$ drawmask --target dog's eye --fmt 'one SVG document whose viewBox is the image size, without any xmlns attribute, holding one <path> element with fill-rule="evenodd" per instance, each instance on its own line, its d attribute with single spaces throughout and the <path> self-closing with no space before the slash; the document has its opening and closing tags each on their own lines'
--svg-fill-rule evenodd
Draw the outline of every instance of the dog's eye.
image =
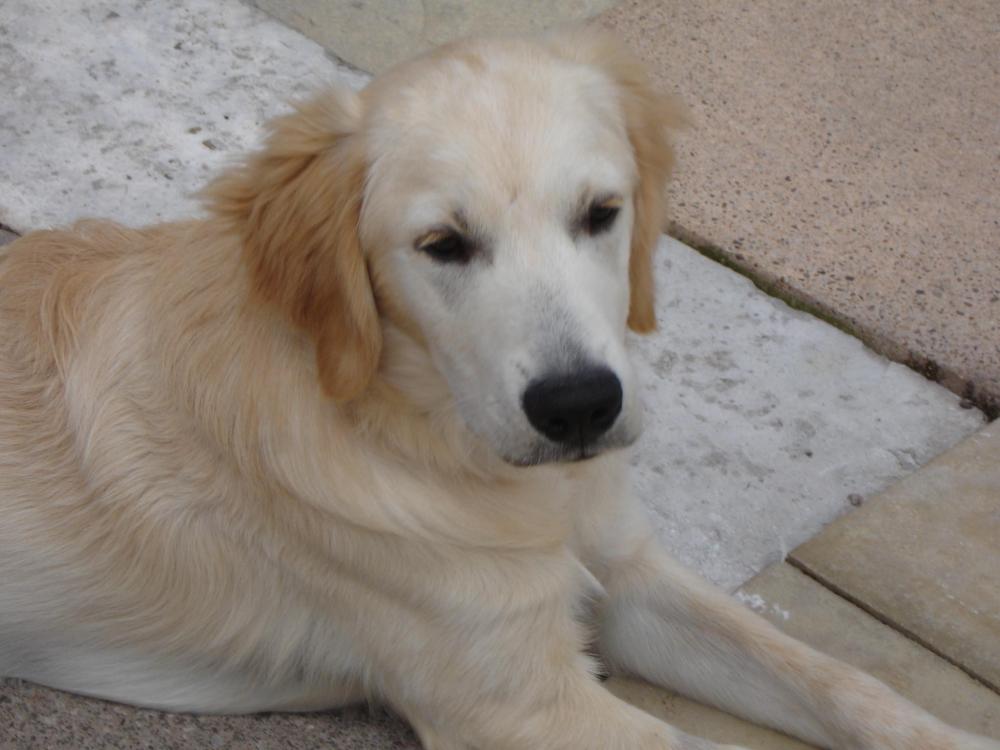
<svg viewBox="0 0 1000 750">
<path fill-rule="evenodd" d="M 593 203 L 589 209 L 586 218 L 586 230 L 590 235 L 598 234 L 610 229 L 620 211 L 621 206 L 619 201 L 604 201 Z"/>
<path fill-rule="evenodd" d="M 418 239 L 415 246 L 418 251 L 425 253 L 434 260 L 441 263 L 463 263 L 469 260 L 471 249 L 470 243 L 461 235 L 451 229 L 441 229 L 432 231 Z"/>
</svg>

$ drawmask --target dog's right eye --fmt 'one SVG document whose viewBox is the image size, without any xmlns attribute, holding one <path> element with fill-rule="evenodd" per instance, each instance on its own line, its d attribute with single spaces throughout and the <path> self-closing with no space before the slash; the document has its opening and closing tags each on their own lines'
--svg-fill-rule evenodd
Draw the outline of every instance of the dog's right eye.
<svg viewBox="0 0 1000 750">
<path fill-rule="evenodd" d="M 621 209 L 621 201 L 617 198 L 610 198 L 600 202 L 593 203 L 589 208 L 584 222 L 586 230 L 589 234 L 594 235 L 604 232 L 611 228 Z"/>
<path fill-rule="evenodd" d="M 414 246 L 417 250 L 428 255 L 437 262 L 444 263 L 463 263 L 468 261 L 471 254 L 471 246 L 467 239 L 453 230 L 449 229 L 440 229 L 432 231 L 418 239 Z"/>
</svg>

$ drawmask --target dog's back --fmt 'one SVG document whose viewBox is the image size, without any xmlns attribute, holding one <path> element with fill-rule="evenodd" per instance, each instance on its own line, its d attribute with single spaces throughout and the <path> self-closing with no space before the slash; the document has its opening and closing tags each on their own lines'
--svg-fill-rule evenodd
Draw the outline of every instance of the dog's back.
<svg viewBox="0 0 1000 750">
<path fill-rule="evenodd" d="M 42 231 L 29 234 L 9 246 L 0 267 L 0 515 L 11 521 L 0 525 L 0 671 L 9 675 L 32 671 L 33 645 L 46 638 L 33 604 L 41 600 L 37 590 L 52 583 L 51 598 L 65 597 L 63 577 L 70 572 L 59 560 L 73 544 L 61 536 L 72 519 L 87 511 L 83 506 L 90 492 L 77 468 L 80 449 L 66 397 L 77 349 L 92 334 L 95 315 L 114 297 L 112 277 L 123 256 L 137 246 L 143 235 L 105 222 L 86 222 L 66 231 Z M 45 615 L 50 618 L 52 609 L 48 603 Z"/>
<path fill-rule="evenodd" d="M 100 497 L 112 478 L 84 470 L 84 466 L 110 466 L 130 459 L 127 450 L 115 461 L 104 438 L 115 434 L 106 427 L 116 419 L 115 386 L 123 386 L 122 368 L 137 365 L 142 334 L 134 285 L 148 281 L 157 236 L 172 229 L 167 226 L 137 232 L 109 222 L 81 222 L 69 230 L 32 232 L 9 246 L 0 266 L 0 518 L 0 627 L 0 674 L 29 677 L 44 682 L 56 682 L 56 670 L 66 670 L 64 659 L 78 659 L 87 650 L 69 624 L 79 621 L 80 603 L 97 592 L 94 570 L 78 563 L 82 554 L 99 561 L 115 531 L 115 512 Z M 141 451 L 141 437 L 124 432 L 119 440 L 133 440 Z"/>
</svg>

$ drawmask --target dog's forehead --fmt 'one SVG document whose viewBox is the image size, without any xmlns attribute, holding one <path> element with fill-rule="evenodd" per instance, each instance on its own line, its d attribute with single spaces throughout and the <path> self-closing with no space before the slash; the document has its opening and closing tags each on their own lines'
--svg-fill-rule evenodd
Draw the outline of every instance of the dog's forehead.
<svg viewBox="0 0 1000 750">
<path fill-rule="evenodd" d="M 590 181 L 603 182 L 602 189 L 623 189 L 631 179 L 633 169 L 618 92 L 613 82 L 598 69 L 558 58 L 533 49 L 519 50 L 517 55 L 504 50 L 461 54 L 435 60 L 381 90 L 369 120 L 368 140 L 376 173 L 411 182 L 409 186 L 419 192 L 429 182 L 454 185 L 456 190 L 488 191 L 514 199 L 519 194 L 551 194 L 555 188 Z"/>
</svg>

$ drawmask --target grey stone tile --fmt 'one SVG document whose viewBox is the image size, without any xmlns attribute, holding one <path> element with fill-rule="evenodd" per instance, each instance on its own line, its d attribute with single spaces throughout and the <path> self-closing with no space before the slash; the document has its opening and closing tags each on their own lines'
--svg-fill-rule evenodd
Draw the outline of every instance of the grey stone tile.
<svg viewBox="0 0 1000 750">
<path fill-rule="evenodd" d="M 615 0 L 506 0 L 500 3 L 493 0 L 424 0 L 420 3 L 376 0 L 252 0 L 256 5 L 324 46 L 341 59 L 365 71 L 378 72 L 426 49 L 451 40 L 474 34 L 524 32 L 538 31 L 591 18 L 615 4 Z"/>
<path fill-rule="evenodd" d="M 0 680 L 0 750 L 149 750 L 374 750 L 419 750 L 419 744 L 412 732 L 402 721 L 379 710 L 371 711 L 361 707 L 341 711 L 298 714 L 258 714 L 243 716 L 200 716 L 152 711 L 73 695 L 16 680 Z"/>
</svg>

